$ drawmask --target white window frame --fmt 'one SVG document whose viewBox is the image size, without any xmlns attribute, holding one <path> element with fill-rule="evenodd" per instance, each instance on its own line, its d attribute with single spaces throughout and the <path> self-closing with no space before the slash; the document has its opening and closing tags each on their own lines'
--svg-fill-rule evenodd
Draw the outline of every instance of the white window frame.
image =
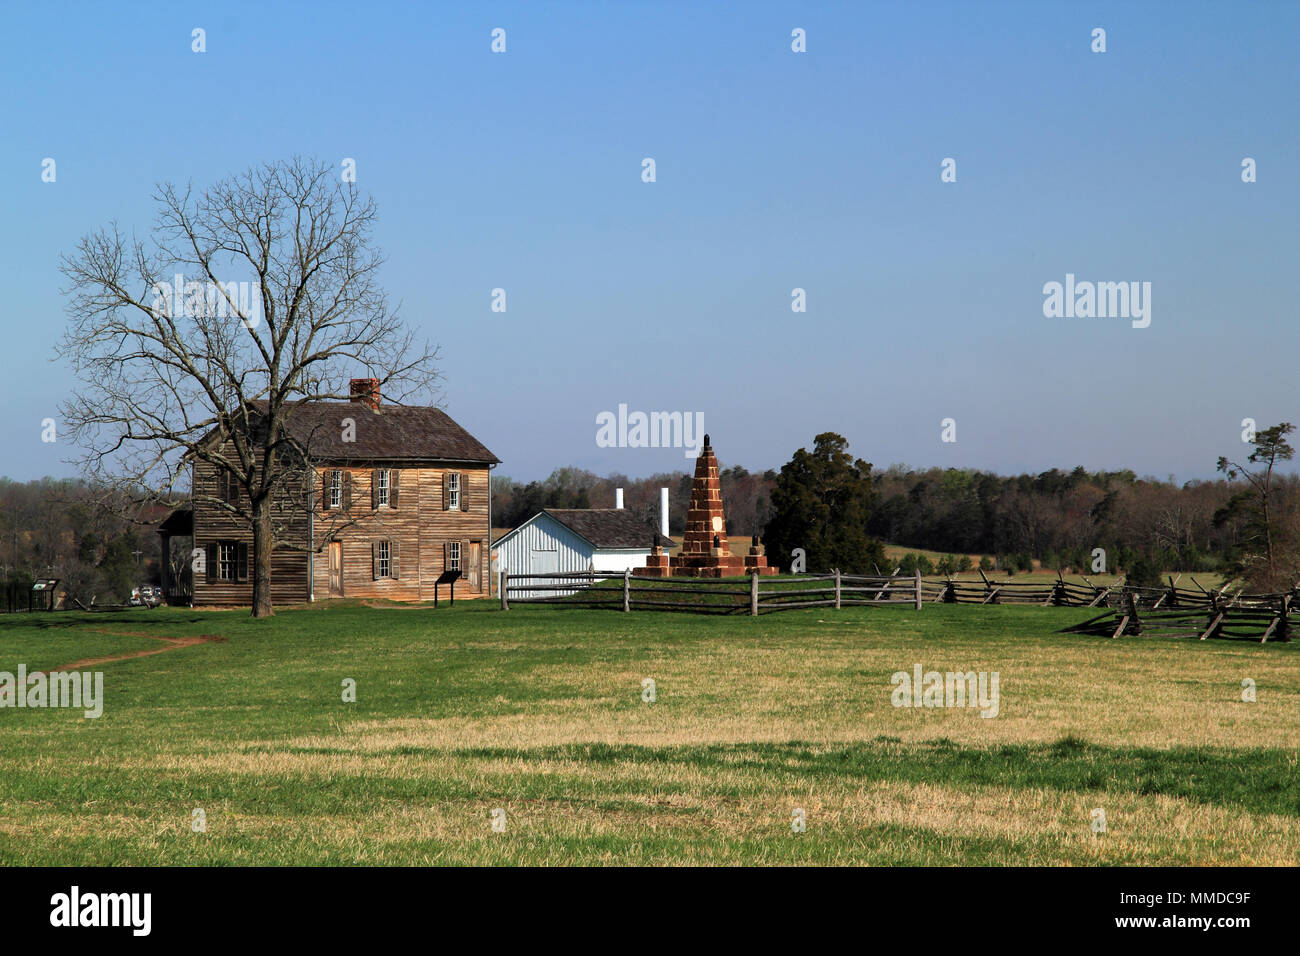
<svg viewBox="0 0 1300 956">
<path fill-rule="evenodd" d="M 378 556 L 377 561 L 378 561 L 377 576 L 383 578 L 391 578 L 391 542 L 388 540 L 380 540 L 378 544 L 377 552 Z"/>
<path fill-rule="evenodd" d="M 378 485 L 377 494 L 378 507 L 388 507 L 390 494 L 390 480 L 389 469 L 378 469 L 377 476 Z"/>
<path fill-rule="evenodd" d="M 342 471 L 336 469 L 331 471 L 330 477 L 329 498 L 329 507 L 332 509 L 339 509 L 342 505 Z"/>
<path fill-rule="evenodd" d="M 449 566 L 446 570 L 461 570 L 461 546 L 459 541 L 449 542 L 448 561 Z"/>
<path fill-rule="evenodd" d="M 448 510 L 459 510 L 460 504 L 460 477 L 459 473 L 453 472 L 449 476 L 449 497 Z"/>
<path fill-rule="evenodd" d="M 217 581 L 237 581 L 238 545 L 234 542 L 219 542 L 217 548 Z"/>
</svg>

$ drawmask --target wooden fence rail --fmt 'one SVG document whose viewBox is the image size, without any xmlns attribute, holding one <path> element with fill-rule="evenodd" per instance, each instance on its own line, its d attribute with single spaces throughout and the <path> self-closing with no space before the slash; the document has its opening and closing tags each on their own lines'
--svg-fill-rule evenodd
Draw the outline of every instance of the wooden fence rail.
<svg viewBox="0 0 1300 956">
<path fill-rule="evenodd" d="M 1300 612 L 1298 593 L 1250 594 L 1180 588 L 1171 580 L 1168 588 L 1142 588 L 1123 585 L 1100 586 L 1063 581 L 1049 582 L 926 580 L 920 576 L 821 574 L 771 580 L 752 575 L 747 579 L 661 578 L 622 573 L 589 571 L 540 574 L 500 574 L 498 590 L 503 611 L 515 603 L 604 608 L 630 612 L 634 610 L 676 611 L 707 614 L 759 614 L 816 607 L 907 605 L 919 611 L 924 603 L 1014 604 L 1097 608 L 1103 612 L 1077 625 L 1062 629 L 1062 633 L 1089 633 L 1110 636 L 1137 635 L 1289 641 L 1300 620 L 1291 618 Z"/>
<path fill-rule="evenodd" d="M 912 577 L 846 575 L 839 573 L 801 576 L 796 582 L 788 578 L 763 586 L 758 575 L 751 575 L 748 581 L 729 579 L 644 577 L 630 574 L 592 571 L 545 574 L 500 573 L 498 590 L 502 609 L 508 610 L 513 603 L 560 604 L 579 606 L 619 607 L 626 612 L 640 608 L 711 613 L 738 613 L 748 610 L 751 615 L 798 608 L 893 604 L 907 604 L 919 609 L 927 591 L 918 573 Z M 928 593 L 939 594 L 933 587 Z"/>
</svg>

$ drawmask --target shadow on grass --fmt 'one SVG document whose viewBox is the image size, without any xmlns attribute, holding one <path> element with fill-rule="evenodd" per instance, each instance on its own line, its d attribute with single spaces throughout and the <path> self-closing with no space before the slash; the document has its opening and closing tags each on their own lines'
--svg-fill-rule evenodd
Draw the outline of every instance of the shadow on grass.
<svg viewBox="0 0 1300 956">
<path fill-rule="evenodd" d="M 573 745 L 528 749 L 483 749 L 456 751 L 461 756 L 531 760 L 567 760 L 585 763 L 681 764 L 701 768 L 751 769 L 781 777 L 837 777 L 946 786 L 987 786 L 1168 796 L 1206 804 L 1239 807 L 1251 812 L 1300 817 L 1300 781 L 1295 754 L 1279 749 L 1125 748 L 1103 747 L 1068 736 L 1052 744 L 1006 745 L 990 748 L 962 747 L 947 739 L 909 746 L 886 739 L 841 747 L 798 742 L 658 748 L 626 745 Z"/>
</svg>

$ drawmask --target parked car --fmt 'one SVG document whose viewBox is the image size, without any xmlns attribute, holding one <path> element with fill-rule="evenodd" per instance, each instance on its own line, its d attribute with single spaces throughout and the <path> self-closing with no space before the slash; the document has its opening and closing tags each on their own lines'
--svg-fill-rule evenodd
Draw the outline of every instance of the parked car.
<svg viewBox="0 0 1300 956">
<path fill-rule="evenodd" d="M 162 588 L 155 586 L 144 586 L 133 589 L 129 602 L 133 606 L 157 607 L 163 603 L 163 597 Z"/>
</svg>

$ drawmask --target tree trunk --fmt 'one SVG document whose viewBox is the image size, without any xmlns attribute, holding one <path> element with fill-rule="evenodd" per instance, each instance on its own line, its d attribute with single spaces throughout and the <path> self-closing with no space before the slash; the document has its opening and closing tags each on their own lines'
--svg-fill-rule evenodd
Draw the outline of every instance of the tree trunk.
<svg viewBox="0 0 1300 956">
<path fill-rule="evenodd" d="M 253 595 L 252 616 L 256 618 L 269 617 L 274 615 L 271 597 L 271 566 L 272 532 L 270 503 L 268 497 L 264 496 L 253 503 Z"/>
</svg>

